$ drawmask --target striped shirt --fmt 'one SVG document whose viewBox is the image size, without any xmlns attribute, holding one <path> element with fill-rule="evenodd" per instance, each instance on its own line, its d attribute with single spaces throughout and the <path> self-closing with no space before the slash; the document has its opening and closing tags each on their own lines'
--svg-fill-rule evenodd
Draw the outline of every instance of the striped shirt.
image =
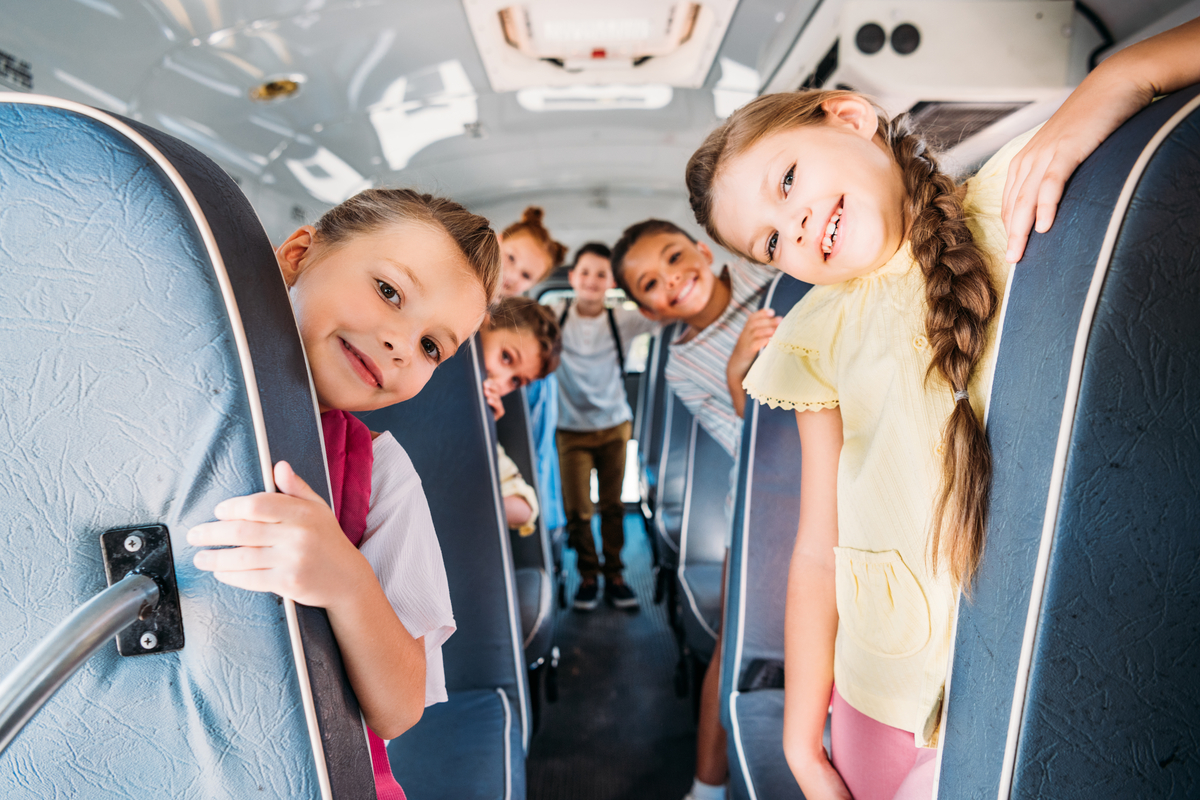
<svg viewBox="0 0 1200 800">
<path fill-rule="evenodd" d="M 773 268 L 740 260 L 724 266 L 721 276 L 729 275 L 731 291 L 730 302 L 719 318 L 688 340 L 671 342 L 665 376 L 672 390 L 707 431 L 736 459 L 740 443 L 742 420 L 734 409 L 726 378 L 726 367 L 749 315 L 759 309 L 771 282 L 778 272 Z"/>
</svg>

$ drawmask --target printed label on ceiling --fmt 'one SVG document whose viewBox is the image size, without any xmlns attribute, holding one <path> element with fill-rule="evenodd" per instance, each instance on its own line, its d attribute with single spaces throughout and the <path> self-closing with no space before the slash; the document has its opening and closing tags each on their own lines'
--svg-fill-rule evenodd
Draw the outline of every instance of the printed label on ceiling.
<svg viewBox="0 0 1200 800">
<path fill-rule="evenodd" d="M 28 91 L 32 91 L 33 85 L 32 67 L 28 61 L 24 61 L 3 51 L 0 51 L 0 80 L 14 87 Z"/>
</svg>

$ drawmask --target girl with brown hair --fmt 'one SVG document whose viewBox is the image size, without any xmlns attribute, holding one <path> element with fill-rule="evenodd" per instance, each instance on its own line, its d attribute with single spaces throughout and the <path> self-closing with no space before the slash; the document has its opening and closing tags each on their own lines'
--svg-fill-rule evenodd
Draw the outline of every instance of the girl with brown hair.
<svg viewBox="0 0 1200 800">
<path fill-rule="evenodd" d="M 367 727 L 378 800 L 403 800 L 404 793 L 393 777 L 384 743 L 415 725 L 428 705 L 448 700 L 440 647 L 455 630 L 446 574 L 425 495 L 410 458 L 389 432 L 375 436 L 351 413 L 381 408 L 407 400 L 421 391 L 438 365 L 464 347 L 481 324 L 500 277 L 496 236 L 486 220 L 454 202 L 404 189 L 372 189 L 356 195 L 290 235 L 275 253 L 297 321 L 319 409 L 334 507 L 330 507 L 283 461 L 274 465 L 274 491 L 227 499 L 213 510 L 218 521 L 198 525 L 187 533 L 188 544 L 198 548 L 193 563 L 224 583 L 251 591 L 270 592 L 326 611 Z"/>
<path fill-rule="evenodd" d="M 522 295 L 563 263 L 567 250 L 566 246 L 554 240 L 542 222 L 544 213 L 540 207 L 530 206 L 524 210 L 521 220 L 508 226 L 500 233 L 501 267 L 500 297 L 505 298 Z M 536 457 L 536 467 L 545 525 L 551 532 L 565 525 L 555 432 L 558 420 L 558 380 L 553 373 L 530 383 L 527 392 Z"/>
<path fill-rule="evenodd" d="M 801 509 L 788 586 L 785 643 L 784 753 L 805 797 L 874 800 L 930 798 L 953 622 L 959 593 L 969 589 L 984 549 L 992 458 L 982 422 L 991 382 L 998 311 L 1012 261 L 1019 259 L 1037 206 L 1038 230 L 1047 230 L 1065 179 L 1098 143 L 1156 94 L 1183 87 L 1198 77 L 1187 55 L 1200 35 L 1200 25 L 1191 23 L 1122 52 L 1095 70 L 1045 128 L 1008 143 L 963 186 L 942 173 L 920 137 L 852 91 L 822 91 L 762 96 L 741 108 L 708 137 L 687 165 L 687 184 L 697 220 L 725 248 L 815 285 L 785 319 L 743 382 L 749 394 L 763 403 L 796 411 L 802 448 Z M 832 764 L 822 746 L 822 733 L 832 696 Z"/>
<path fill-rule="evenodd" d="M 502 231 L 499 238 L 501 251 L 501 297 L 509 297 L 523 294 L 546 277 L 553 269 L 563 264 L 567 249 L 562 243 L 555 241 L 542 222 L 544 210 L 536 206 L 529 206 L 524 211 L 521 220 L 510 225 Z"/>
</svg>

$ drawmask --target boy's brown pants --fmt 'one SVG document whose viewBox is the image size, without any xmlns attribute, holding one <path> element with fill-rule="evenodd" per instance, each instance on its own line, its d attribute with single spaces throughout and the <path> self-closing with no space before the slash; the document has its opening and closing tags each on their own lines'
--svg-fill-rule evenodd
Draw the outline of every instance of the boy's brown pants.
<svg viewBox="0 0 1200 800">
<path fill-rule="evenodd" d="M 627 443 L 631 436 L 631 422 L 627 421 L 611 428 L 584 432 L 559 429 L 557 435 L 563 496 L 568 532 L 568 545 L 577 552 L 577 566 L 583 581 L 594 580 L 602 569 L 606 579 L 622 576 L 623 566 L 620 554 L 624 543 L 624 508 L 621 498 Z M 594 509 L 590 497 L 590 474 L 593 467 L 597 470 L 599 508 L 604 562 L 602 566 L 597 555 L 591 524 Z"/>
</svg>

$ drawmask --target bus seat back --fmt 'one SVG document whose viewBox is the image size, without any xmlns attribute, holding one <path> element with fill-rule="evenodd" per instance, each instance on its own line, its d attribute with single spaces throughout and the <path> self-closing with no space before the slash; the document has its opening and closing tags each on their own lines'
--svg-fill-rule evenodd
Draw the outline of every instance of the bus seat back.
<svg viewBox="0 0 1200 800">
<path fill-rule="evenodd" d="M 721 715 L 729 737 L 732 794 L 739 799 L 802 797 L 784 758 L 782 748 L 782 667 L 784 656 L 784 619 L 788 572 L 799 518 L 801 455 L 795 412 L 748 401 L 743 428 L 727 585 L 721 677 Z M 775 279 L 763 302 L 782 318 L 808 291 L 809 285 L 782 274 Z"/>
<path fill-rule="evenodd" d="M 269 241 L 244 196 L 216 165 L 186 145 L 145 127 L 70 102 L 11 94 L 0 100 L 0 392 L 4 410 L 0 434 L 0 531 L 5 553 L 0 571 L 0 674 L 5 674 L 56 624 L 106 586 L 99 535 L 111 528 L 156 524 L 168 529 L 183 618 L 183 649 L 125 658 L 107 644 L 65 684 L 0 757 L 3 796 L 38 798 L 82 791 L 122 798 L 151 794 L 184 798 L 251 795 L 264 789 L 288 797 L 318 797 L 327 766 L 334 797 L 356 797 L 373 783 L 360 717 L 324 613 L 300 609 L 305 649 L 318 663 L 306 665 L 312 686 L 304 685 L 278 597 L 233 588 L 194 568 L 186 534 L 226 498 L 264 491 L 273 459 L 288 459 L 317 492 L 328 493 L 317 418 L 300 340 Z M 324 763 L 317 765 L 301 699 L 311 692 L 324 722 Z"/>
<path fill-rule="evenodd" d="M 500 504 L 495 432 L 491 412 L 482 399 L 481 365 L 477 336 L 436 369 L 421 394 L 403 403 L 359 415 L 373 431 L 390 431 L 407 452 L 421 478 L 445 562 L 457 630 L 443 647 L 447 686 L 450 691 L 505 686 L 515 707 L 523 694 L 516 689 L 524 673 L 513 647 L 520 642 L 512 582 L 513 562 L 508 530 Z"/>
<path fill-rule="evenodd" d="M 685 512 L 680 533 L 680 559 L 677 574 L 682 594 L 682 618 L 686 641 L 691 651 L 703 660 L 709 660 L 714 649 L 721 620 L 722 570 L 732 509 L 731 494 L 733 459 L 711 435 L 693 417 Z"/>
<path fill-rule="evenodd" d="M 987 423 L 996 466 L 988 539 L 972 600 L 960 603 L 940 778 L 941 796 L 1163 796 L 1200 782 L 1200 763 L 1190 754 L 1200 727 L 1200 687 L 1195 646 L 1200 623 L 1200 535 L 1200 432 L 1195 423 L 1200 381 L 1200 86 L 1153 103 L 1119 129 L 1078 169 L 1067 187 L 1054 225 L 1046 235 L 1033 234 L 1010 287 Z"/>
<path fill-rule="evenodd" d="M 667 408 L 664 417 L 664 432 L 659 461 L 657 497 L 654 520 L 660 556 L 664 565 L 672 569 L 678 565 L 679 539 L 685 509 L 688 466 L 688 454 L 690 449 L 693 425 L 693 416 L 665 382 L 661 385 L 665 390 Z"/>
<path fill-rule="evenodd" d="M 670 393 L 665 378 L 665 371 L 669 355 L 669 344 L 678 333 L 676 325 L 666 325 L 653 335 L 644 378 L 646 388 L 645 410 L 639 444 L 639 458 L 644 475 L 647 494 L 652 506 L 657 502 L 657 490 L 662 448 L 665 436 L 665 420 Z"/>
<path fill-rule="evenodd" d="M 550 534 L 545 524 L 545 513 L 539 513 L 534 533 L 521 537 L 518 532 L 510 530 L 510 540 L 517 577 L 518 600 L 520 605 L 526 664 L 531 664 L 548 655 L 552 646 L 554 626 L 553 604 L 554 562 L 551 552 Z M 544 496 L 539 485 L 526 391 L 522 388 L 503 397 L 504 414 L 496 423 L 497 439 L 517 467 L 524 480 L 537 492 L 539 500 Z"/>
</svg>

